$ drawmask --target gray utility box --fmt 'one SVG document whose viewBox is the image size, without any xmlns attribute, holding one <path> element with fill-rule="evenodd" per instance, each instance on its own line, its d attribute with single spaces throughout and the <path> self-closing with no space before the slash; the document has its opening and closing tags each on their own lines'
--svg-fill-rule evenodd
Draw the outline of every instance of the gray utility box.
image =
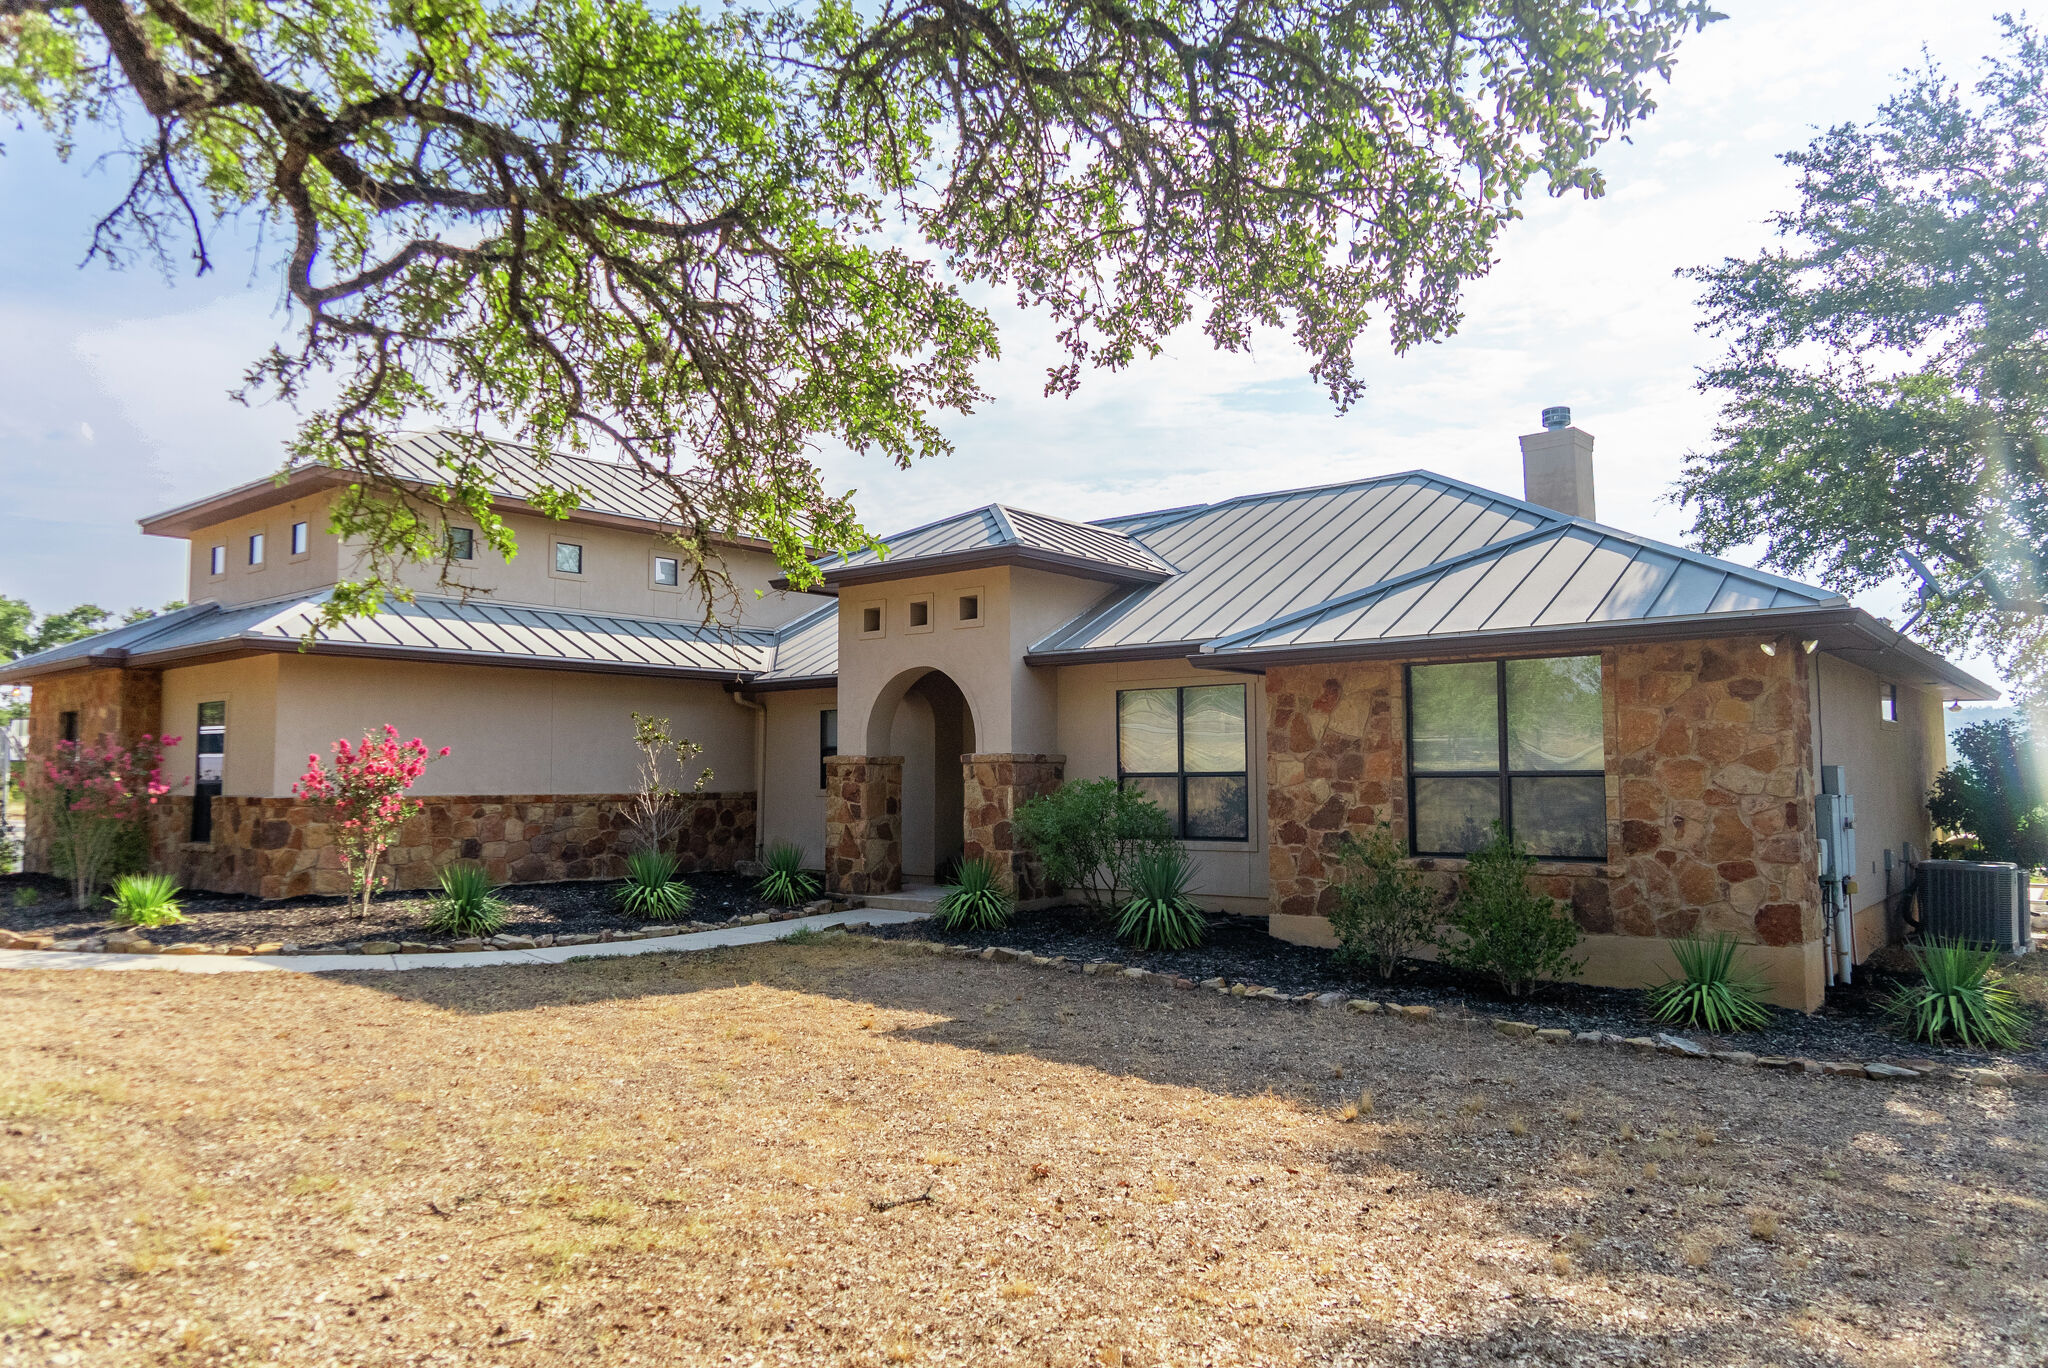
<svg viewBox="0 0 2048 1368">
<path fill-rule="evenodd" d="M 1923 938 L 1956 939 L 2010 953 L 2028 949 L 2030 938 L 2030 923 L 2026 897 L 2027 877 L 2016 864 L 1927 859 L 1918 865 Z"/>
</svg>

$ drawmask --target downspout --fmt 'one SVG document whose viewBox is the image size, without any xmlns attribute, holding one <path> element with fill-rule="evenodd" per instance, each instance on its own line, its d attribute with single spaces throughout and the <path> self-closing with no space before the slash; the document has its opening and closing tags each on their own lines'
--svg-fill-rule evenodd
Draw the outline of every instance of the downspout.
<svg viewBox="0 0 2048 1368">
<path fill-rule="evenodd" d="M 758 861 L 764 845 L 765 827 L 767 807 L 765 750 L 766 734 L 765 705 L 734 690 L 729 695 L 737 705 L 754 712 L 754 764 L 757 819 L 756 824 L 756 843 L 750 859 Z"/>
</svg>

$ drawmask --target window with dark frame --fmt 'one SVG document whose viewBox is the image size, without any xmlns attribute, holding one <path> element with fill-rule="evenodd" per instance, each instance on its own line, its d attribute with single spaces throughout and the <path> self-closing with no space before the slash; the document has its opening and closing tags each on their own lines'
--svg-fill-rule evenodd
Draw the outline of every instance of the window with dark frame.
<svg viewBox="0 0 2048 1368">
<path fill-rule="evenodd" d="M 309 548 L 309 526 L 306 521 L 292 523 L 290 537 L 291 554 L 295 556 L 306 554 Z"/>
<path fill-rule="evenodd" d="M 1880 705 L 1880 717 L 1882 721 L 1895 723 L 1899 720 L 1898 699 L 1898 686 L 1894 683 L 1886 683 L 1881 686 Z"/>
<path fill-rule="evenodd" d="M 475 534 L 473 529 L 460 527 L 448 528 L 449 552 L 452 559 L 467 560 L 474 558 Z"/>
<path fill-rule="evenodd" d="M 247 541 L 247 560 L 250 567 L 258 567 L 264 563 L 265 555 L 265 535 L 261 533 L 249 534 Z"/>
<path fill-rule="evenodd" d="M 656 556 L 654 560 L 654 580 L 657 585 L 664 587 L 677 587 L 679 583 L 679 559 L 674 557 Z"/>
<path fill-rule="evenodd" d="M 821 791 L 829 786 L 827 760 L 838 755 L 837 723 L 837 709 L 823 709 L 820 714 L 820 755 L 819 770 Z"/>
<path fill-rule="evenodd" d="M 583 548 L 581 544 L 566 542 L 556 542 L 553 553 L 555 572 L 568 575 L 581 575 L 583 571 Z"/>
<path fill-rule="evenodd" d="M 225 571 L 227 553 L 225 545 L 215 545 L 210 549 L 209 573 L 214 576 L 224 575 Z"/>
<path fill-rule="evenodd" d="M 1192 840 L 1243 841 L 1249 840 L 1249 789 L 1247 765 L 1246 685 L 1233 684 L 1123 690 L 1117 693 L 1118 771 L 1120 783 L 1153 799 L 1170 817 L 1176 837 Z"/>
<path fill-rule="evenodd" d="M 79 738 L 79 711 L 71 710 L 59 713 L 59 740 L 76 744 Z"/>
<path fill-rule="evenodd" d="M 219 796 L 223 791 L 225 751 L 225 701 L 211 701 L 198 704 L 196 729 L 194 790 L 189 839 L 195 843 L 210 843 L 212 828 L 212 798 Z"/>
<path fill-rule="evenodd" d="M 1598 655 L 1408 666 L 1407 671 L 1407 741 L 1411 853 L 1420 856 L 1464 856 L 1486 843 L 1496 821 L 1540 859 L 1601 861 L 1607 853 L 1604 716 Z"/>
</svg>

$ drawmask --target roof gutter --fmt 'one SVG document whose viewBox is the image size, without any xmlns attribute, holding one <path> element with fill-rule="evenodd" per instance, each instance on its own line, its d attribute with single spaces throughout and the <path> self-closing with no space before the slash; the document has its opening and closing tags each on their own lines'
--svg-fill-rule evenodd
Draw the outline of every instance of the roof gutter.
<svg viewBox="0 0 2048 1368">
<path fill-rule="evenodd" d="M 1198 668 L 1259 674 L 1275 666 L 1376 660 L 1429 661 L 1551 650 L 1596 649 L 1606 646 L 1719 637 L 1797 635 L 1817 641 L 1820 648 L 1878 672 L 1904 676 L 1906 681 L 1936 688 L 1948 699 L 1992 701 L 2000 692 L 1853 606 L 1835 605 L 1734 613 L 1461 633 L 1455 636 L 1275 647 L 1258 650 L 1201 651 L 1186 658 Z M 1877 662 L 1859 661 L 1857 656 L 1877 656 Z"/>
<path fill-rule="evenodd" d="M 1118 584 L 1159 584 L 1173 577 L 1167 570 L 1149 570 L 1021 546 L 1010 546 L 982 547 L 904 559 L 822 569 L 824 581 L 806 592 L 829 594 L 841 586 L 1000 566 L 1018 566 Z M 785 576 L 771 581 L 771 587 L 785 590 L 791 587 Z"/>
</svg>

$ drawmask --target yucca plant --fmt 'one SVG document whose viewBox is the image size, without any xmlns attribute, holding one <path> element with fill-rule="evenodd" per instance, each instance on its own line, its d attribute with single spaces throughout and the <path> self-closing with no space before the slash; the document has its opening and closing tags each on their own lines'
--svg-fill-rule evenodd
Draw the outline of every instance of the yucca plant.
<svg viewBox="0 0 2048 1368">
<path fill-rule="evenodd" d="M 1995 965 L 1995 952 L 1957 940 L 1934 940 L 1923 946 L 1908 947 L 1922 976 L 1922 982 L 1900 986 L 1886 1008 L 1914 1040 L 1933 1043 L 1952 1037 L 1973 1048 L 2023 1049 L 2026 1020 L 2013 989 L 2003 983 Z"/>
<path fill-rule="evenodd" d="M 442 869 L 438 876 L 441 892 L 434 899 L 428 922 L 429 929 L 459 936 L 489 936 L 499 931 L 507 919 L 508 905 L 495 896 L 493 883 L 487 870 L 478 864 L 452 864 Z"/>
<path fill-rule="evenodd" d="M 1014 909 L 1014 896 L 999 877 L 993 864 L 986 857 L 976 857 L 960 862 L 957 883 L 941 899 L 938 915 L 942 928 L 949 931 L 963 928 L 979 930 L 997 929 L 1007 923 Z"/>
<path fill-rule="evenodd" d="M 817 880 L 804 869 L 805 851 L 793 842 L 779 841 L 768 847 L 765 860 L 766 872 L 757 885 L 757 895 L 765 902 L 773 906 L 792 907 L 809 900 L 818 888 Z"/>
<path fill-rule="evenodd" d="M 1200 944 L 1207 930 L 1207 919 L 1201 908 L 1187 895 L 1186 889 L 1192 875 L 1192 862 L 1179 846 L 1167 846 L 1140 852 L 1131 869 L 1132 893 L 1119 909 L 1115 928 L 1118 937 L 1137 948 L 1148 950 L 1184 950 Z"/>
<path fill-rule="evenodd" d="M 616 895 L 623 910 L 647 920 L 660 921 L 676 920 L 688 912 L 694 900 L 694 889 L 676 878 L 680 859 L 672 853 L 649 850 L 635 853 L 627 858 L 627 878 Z"/>
<path fill-rule="evenodd" d="M 1763 1000 L 1765 985 L 1760 977 L 1736 963 L 1737 941 L 1732 934 L 1722 933 L 1709 937 L 1688 936 L 1676 939 L 1670 944 L 1681 973 L 1648 991 L 1652 1017 L 1658 1021 L 1721 1034 L 1756 1029 L 1768 1024 L 1771 1018 Z"/>
<path fill-rule="evenodd" d="M 113 905 L 112 920 L 121 925 L 149 927 L 178 924 L 185 921 L 176 896 L 181 890 L 167 874 L 131 874 L 120 878 L 109 900 Z"/>
</svg>

